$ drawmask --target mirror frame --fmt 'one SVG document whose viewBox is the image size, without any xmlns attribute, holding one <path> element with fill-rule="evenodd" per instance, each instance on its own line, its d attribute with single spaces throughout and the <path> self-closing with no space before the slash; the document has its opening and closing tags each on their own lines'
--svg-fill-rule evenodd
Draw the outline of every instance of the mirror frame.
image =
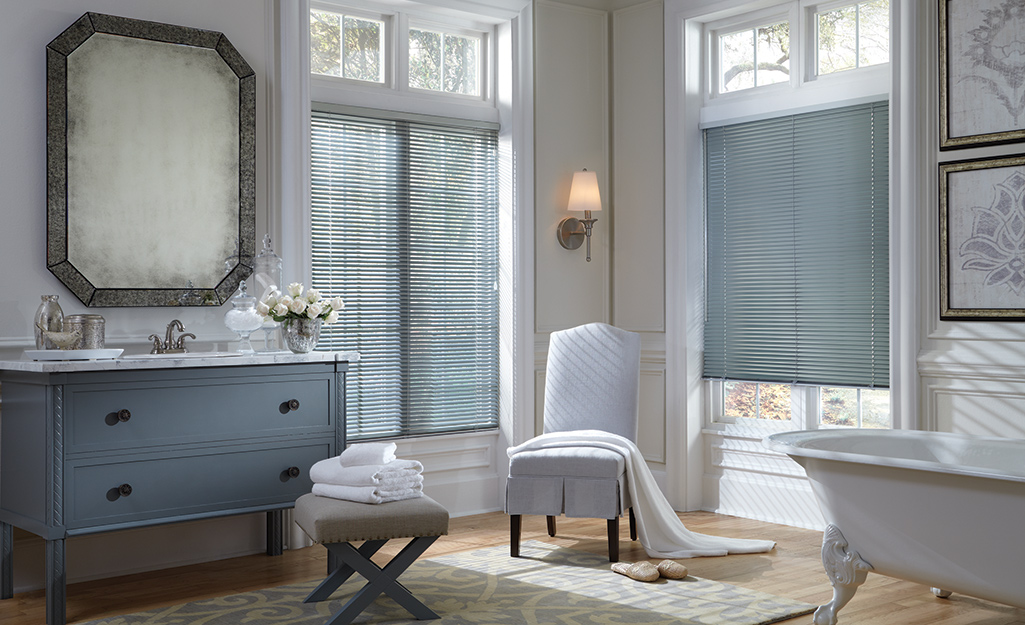
<svg viewBox="0 0 1025 625">
<path fill-rule="evenodd" d="M 252 273 L 255 253 L 256 103 L 256 76 L 253 70 L 222 33 L 217 32 L 88 12 L 47 45 L 47 268 L 88 307 L 179 306 L 218 306 L 229 300 L 242 282 Z M 69 185 L 67 173 L 69 134 L 67 114 L 68 56 L 96 33 L 100 33 L 214 50 L 239 79 L 239 156 L 238 262 L 214 288 L 192 288 L 188 285 L 171 288 L 96 288 L 68 259 Z"/>
</svg>

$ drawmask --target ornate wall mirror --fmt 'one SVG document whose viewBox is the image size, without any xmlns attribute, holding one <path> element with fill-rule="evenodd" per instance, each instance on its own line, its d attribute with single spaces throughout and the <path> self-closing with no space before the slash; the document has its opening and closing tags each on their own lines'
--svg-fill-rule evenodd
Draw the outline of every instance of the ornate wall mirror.
<svg viewBox="0 0 1025 625">
<path fill-rule="evenodd" d="M 255 73 L 222 33 L 87 12 L 47 46 L 47 266 L 86 306 L 96 307 L 221 305 L 252 271 L 255 242 Z"/>
</svg>

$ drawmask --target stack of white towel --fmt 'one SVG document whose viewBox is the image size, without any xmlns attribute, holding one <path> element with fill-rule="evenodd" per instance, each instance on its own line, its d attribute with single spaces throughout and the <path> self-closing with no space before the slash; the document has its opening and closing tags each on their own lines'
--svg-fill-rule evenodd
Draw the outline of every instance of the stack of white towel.
<svg viewBox="0 0 1025 625">
<path fill-rule="evenodd" d="M 314 483 L 312 491 L 315 495 L 372 504 L 415 498 L 422 496 L 423 465 L 415 460 L 397 459 L 395 455 L 396 443 L 356 443 L 344 450 L 341 455 L 320 461 L 312 466 L 310 476 Z"/>
</svg>

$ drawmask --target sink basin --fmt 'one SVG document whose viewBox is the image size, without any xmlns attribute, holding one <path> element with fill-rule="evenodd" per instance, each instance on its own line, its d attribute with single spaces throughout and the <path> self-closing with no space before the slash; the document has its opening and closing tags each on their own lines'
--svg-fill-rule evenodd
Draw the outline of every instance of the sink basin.
<svg viewBox="0 0 1025 625">
<path fill-rule="evenodd" d="M 244 354 L 237 352 L 187 352 L 185 353 L 135 354 L 127 355 L 123 355 L 121 359 L 185 359 L 208 358 L 218 358 L 243 356 Z"/>
</svg>

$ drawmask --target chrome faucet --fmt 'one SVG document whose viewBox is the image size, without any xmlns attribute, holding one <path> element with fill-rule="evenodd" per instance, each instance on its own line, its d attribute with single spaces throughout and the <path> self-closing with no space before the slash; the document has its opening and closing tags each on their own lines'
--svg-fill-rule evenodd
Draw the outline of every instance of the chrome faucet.
<svg viewBox="0 0 1025 625">
<path fill-rule="evenodd" d="M 184 340 L 187 336 L 193 339 L 197 337 L 193 334 L 184 332 L 185 328 L 180 320 L 174 319 L 167 326 L 165 337 L 162 344 L 159 336 L 155 334 L 151 334 L 148 338 L 154 342 L 150 354 L 176 353 L 186 353 L 187 351 Z M 182 333 L 176 338 L 173 336 L 175 330 Z"/>
</svg>

